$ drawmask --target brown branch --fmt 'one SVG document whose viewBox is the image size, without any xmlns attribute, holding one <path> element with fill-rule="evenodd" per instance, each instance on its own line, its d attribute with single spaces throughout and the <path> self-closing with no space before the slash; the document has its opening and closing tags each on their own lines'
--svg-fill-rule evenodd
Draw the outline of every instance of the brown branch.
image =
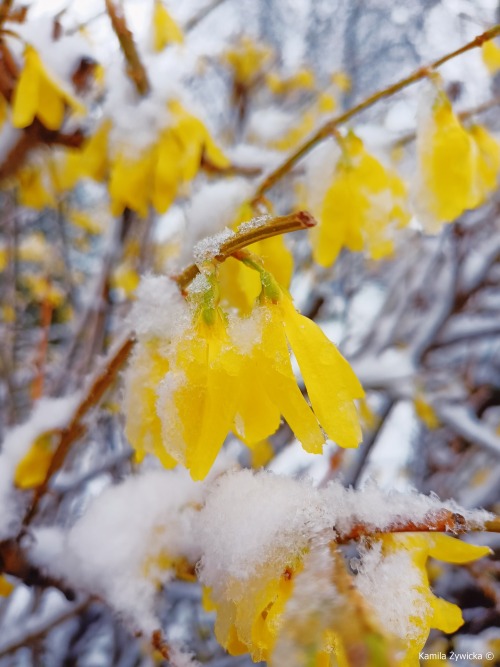
<svg viewBox="0 0 500 667">
<path fill-rule="evenodd" d="M 13 653 L 30 645 L 45 637 L 49 631 L 83 611 L 90 604 L 91 600 L 85 599 L 80 602 L 75 604 L 72 608 L 59 614 L 52 616 L 42 625 L 38 625 L 35 629 L 30 632 L 26 632 L 19 640 L 15 640 L 7 644 L 0 647 L 0 657 Z"/>
<path fill-rule="evenodd" d="M 45 574 L 28 560 L 24 551 L 17 540 L 7 540 L 0 543 L 0 572 L 15 577 L 20 580 L 26 585 L 31 587 L 34 586 L 42 588 L 54 587 L 61 591 L 67 599 L 71 601 L 76 598 L 75 592 L 60 580 Z"/>
<path fill-rule="evenodd" d="M 105 0 L 106 5 L 106 9 L 111 21 L 112 27 L 119 41 L 120 46 L 127 63 L 126 73 L 135 86 L 138 93 L 142 96 L 147 94 L 150 90 L 150 85 L 146 71 L 143 65 L 133 38 L 133 34 L 128 28 L 124 14 L 122 10 L 116 6 L 112 0 Z"/>
<path fill-rule="evenodd" d="M 194 29 L 197 25 L 203 21 L 210 13 L 226 1 L 224 0 L 215 0 L 203 8 L 196 14 L 188 20 L 182 30 L 187 33 Z"/>
<path fill-rule="evenodd" d="M 437 513 L 429 515 L 421 521 L 410 521 L 406 520 L 396 521 L 382 529 L 373 527 L 362 523 L 355 524 L 346 533 L 338 532 L 334 542 L 343 544 L 351 540 L 357 540 L 363 537 L 374 537 L 385 534 L 415 532 L 427 533 L 438 532 L 449 532 L 455 535 L 471 532 L 500 532 L 500 515 L 481 524 L 469 524 L 463 515 L 444 509 Z"/>
<path fill-rule="evenodd" d="M 68 147 L 79 147 L 83 142 L 84 136 L 80 129 L 68 134 L 57 131 L 47 130 L 36 118 L 32 124 L 23 130 L 18 140 L 10 150 L 5 159 L 0 165 L 0 182 L 12 176 L 21 166 L 29 154 L 35 149 L 41 145 L 60 145 Z"/>
<path fill-rule="evenodd" d="M 471 41 L 458 49 L 443 56 L 424 67 L 417 69 L 413 73 L 390 86 L 378 91 L 350 109 L 326 122 L 307 140 L 300 146 L 279 166 L 267 176 L 257 189 L 253 201 L 258 202 L 284 175 L 288 173 L 299 160 L 307 154 L 319 143 L 331 135 L 338 126 L 343 124 L 359 113 L 371 107 L 380 100 L 387 98 L 426 77 L 433 71 L 452 59 L 474 48 L 481 47 L 483 43 L 492 39 L 500 34 L 500 23 L 477 36 Z"/>
<path fill-rule="evenodd" d="M 8 17 L 13 5 L 13 0 L 2 0 L 2 2 L 0 6 L 0 27 L 5 21 Z"/>
<path fill-rule="evenodd" d="M 240 175 L 246 177 L 255 177 L 261 175 L 262 169 L 258 167 L 254 167 L 232 164 L 226 167 L 222 168 L 210 162 L 203 153 L 200 167 L 206 171 L 206 172 L 222 176 L 229 176 Z"/>
<path fill-rule="evenodd" d="M 128 357 L 134 344 L 134 339 L 129 335 L 114 347 L 104 362 L 102 367 L 91 381 L 84 396 L 67 427 L 61 431 L 58 443 L 45 478 L 41 485 L 36 488 L 32 503 L 25 517 L 23 524 L 24 528 L 29 524 L 36 513 L 40 500 L 47 490 L 52 476 L 62 467 L 71 446 L 86 430 L 82 422 L 87 413 L 98 404 L 106 391 L 114 381 L 119 371 Z"/>
<path fill-rule="evenodd" d="M 251 228 L 231 236 L 228 240 L 221 244 L 218 254 L 211 258 L 215 261 L 222 262 L 239 251 L 256 242 L 264 239 L 290 232 L 302 230 L 310 228 L 316 225 L 316 222 L 312 215 L 306 211 L 300 211 L 293 214 L 271 218 L 268 223 L 261 226 Z M 186 268 L 183 272 L 175 277 L 175 279 L 181 289 L 185 289 L 189 284 L 199 273 L 199 268 L 195 263 Z"/>
</svg>

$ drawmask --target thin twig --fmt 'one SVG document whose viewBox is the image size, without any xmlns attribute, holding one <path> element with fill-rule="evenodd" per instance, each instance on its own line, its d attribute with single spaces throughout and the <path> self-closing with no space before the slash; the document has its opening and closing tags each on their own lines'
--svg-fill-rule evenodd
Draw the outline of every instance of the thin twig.
<svg viewBox="0 0 500 667">
<path fill-rule="evenodd" d="M 191 31 L 198 25 L 214 10 L 225 2 L 227 0 L 214 0 L 213 2 L 208 4 L 203 8 L 196 14 L 187 21 L 182 30 L 186 33 Z"/>
<path fill-rule="evenodd" d="M 123 11 L 114 4 L 112 0 L 105 0 L 107 12 L 110 18 L 113 29 L 119 41 L 122 51 L 127 63 L 127 74 L 141 96 L 146 95 L 150 90 L 150 85 L 146 71 L 143 65 L 133 38 L 133 34 L 128 28 Z"/>
<path fill-rule="evenodd" d="M 230 237 L 228 240 L 221 244 L 218 254 L 211 258 L 215 261 L 222 262 L 237 252 L 258 241 L 268 238 L 286 233 L 307 229 L 315 226 L 316 222 L 312 215 L 304 210 L 290 215 L 277 217 L 270 219 L 268 223 L 258 227 L 254 227 Z M 184 290 L 199 272 L 199 268 L 196 264 L 192 264 L 175 278 L 180 288 Z"/>
</svg>

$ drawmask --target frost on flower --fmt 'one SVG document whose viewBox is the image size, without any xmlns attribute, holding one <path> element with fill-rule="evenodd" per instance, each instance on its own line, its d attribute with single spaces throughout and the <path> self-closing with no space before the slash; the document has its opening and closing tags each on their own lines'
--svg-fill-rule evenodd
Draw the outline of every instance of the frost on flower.
<svg viewBox="0 0 500 667">
<path fill-rule="evenodd" d="M 314 260 L 325 267 L 333 264 L 342 248 L 346 247 L 353 251 L 360 251 L 366 248 L 372 258 L 377 259 L 391 254 L 393 250 L 393 235 L 395 228 L 405 226 L 409 220 L 409 216 L 405 209 L 406 187 L 396 173 L 386 168 L 377 160 L 367 152 L 361 140 L 351 132 L 341 142 L 342 154 L 337 163 L 329 186 L 323 200 L 319 225 L 311 231 Z"/>
<path fill-rule="evenodd" d="M 387 656 L 396 656 L 402 665 L 418 665 L 418 652 L 422 649 L 431 627 L 451 632 L 462 624 L 459 608 L 432 595 L 425 566 L 429 556 L 453 563 L 467 563 L 489 553 L 488 548 L 476 547 L 444 535 L 414 533 L 390 534 L 391 527 L 406 522 L 430 521 L 444 511 L 462 511 L 453 504 L 414 494 L 384 494 L 374 486 L 362 491 L 347 490 L 336 482 L 320 490 L 306 483 L 263 473 L 242 472 L 228 473 L 213 485 L 200 516 L 201 561 L 198 578 L 207 587 L 205 598 L 207 607 L 216 610 L 216 636 L 232 655 L 249 651 L 254 660 L 267 660 L 272 664 L 303 665 L 306 657 L 314 657 L 317 665 L 329 665 L 360 653 L 386 655 L 385 664 L 392 664 Z M 334 541 L 351 532 L 360 522 L 369 527 L 371 536 L 361 543 L 351 572 Z M 464 514 L 470 525 L 480 525 L 488 515 L 474 512 Z M 377 536 L 377 531 L 389 533 Z"/>
<path fill-rule="evenodd" d="M 500 166 L 499 143 L 483 128 L 476 126 L 467 131 L 453 111 L 450 101 L 439 87 L 434 86 L 429 94 L 432 99 L 426 99 L 422 106 L 417 135 L 417 151 L 419 165 L 415 196 L 415 204 L 418 215 L 428 231 L 437 232 L 443 223 L 452 222 L 467 209 L 476 208 L 495 190 Z"/>
<path fill-rule="evenodd" d="M 125 404 L 127 419 L 126 432 L 133 447 L 142 455 L 146 452 L 155 453 L 168 468 L 179 462 L 188 467 L 194 479 L 204 479 L 231 430 L 250 447 L 259 443 L 277 430 L 283 416 L 308 452 L 321 453 L 326 435 L 344 447 L 356 447 L 362 438 L 354 400 L 363 396 L 363 390 L 347 362 L 316 324 L 298 313 L 288 295 L 264 268 L 249 260 L 261 283 L 261 297 L 247 318 L 227 313 L 219 304 L 219 288 L 216 272 L 200 273 L 187 290 L 187 301 L 182 309 L 183 317 L 174 317 L 174 323 L 184 322 L 184 326 L 170 335 L 168 326 L 163 336 L 155 324 L 151 328 L 160 335 L 142 335 L 127 373 Z M 292 368 L 289 347 L 293 350 L 307 389 L 311 408 L 300 391 Z M 139 293 L 138 305 L 134 311 L 141 332 L 141 301 L 149 298 L 146 283 Z M 158 302 L 161 318 L 171 318 L 175 310 L 169 313 L 168 303 L 163 306 Z M 173 300 L 174 305 L 181 298 L 179 293 Z"/>
</svg>

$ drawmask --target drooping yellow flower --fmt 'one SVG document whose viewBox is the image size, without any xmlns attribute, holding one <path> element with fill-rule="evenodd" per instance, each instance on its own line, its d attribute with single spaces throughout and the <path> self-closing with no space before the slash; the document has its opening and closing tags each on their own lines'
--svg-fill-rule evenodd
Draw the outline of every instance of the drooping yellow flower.
<svg viewBox="0 0 500 667">
<path fill-rule="evenodd" d="M 154 5 L 152 25 L 153 23 L 153 47 L 156 52 L 162 51 L 168 45 L 172 43 L 182 43 L 184 38 L 181 30 L 169 13 L 161 0 L 155 0 Z"/>
<path fill-rule="evenodd" d="M 314 322 L 298 313 L 289 297 L 280 292 L 277 303 L 265 298 L 261 307 L 263 320 L 261 338 L 255 345 L 246 370 L 247 380 L 242 387 L 235 424 L 236 433 L 247 443 L 257 442 L 275 431 L 282 415 L 306 450 L 312 453 L 321 453 L 325 439 L 322 428 L 330 438 L 343 447 L 356 447 L 362 439 L 354 399 L 364 396 L 362 388 L 347 362 Z M 290 361 L 289 346 L 296 358 L 311 402 L 311 408 L 298 389 Z"/>
<path fill-rule="evenodd" d="M 243 591 L 241 581 L 228 582 L 224 597 L 216 597 L 205 589 L 205 608 L 216 611 L 215 632 L 218 642 L 232 655 L 240 655 L 249 653 L 255 662 L 269 660 L 276 642 L 286 604 L 292 595 L 295 576 L 300 572 L 303 563 L 297 558 L 284 566 L 280 577 L 273 572 L 276 568 L 265 563 L 246 583 Z"/>
<path fill-rule="evenodd" d="M 476 183 L 478 148 L 473 138 L 463 127 L 454 113 L 450 102 L 444 93 L 438 90 L 430 114 L 419 126 L 417 134 L 417 147 L 420 183 L 418 188 L 416 205 L 422 219 L 429 231 L 438 231 L 442 223 L 453 222 L 464 210 L 478 206 L 479 199 Z"/>
<path fill-rule="evenodd" d="M 165 468 L 173 468 L 177 461 L 168 455 L 162 445 L 162 428 L 156 405 L 157 401 L 157 388 L 169 370 L 169 361 L 162 352 L 162 343 L 155 339 L 137 344 L 135 348 L 125 386 L 124 409 L 126 416 L 125 435 L 134 449 L 136 459 L 141 461 L 147 453 L 154 454 L 160 460 Z"/>
<path fill-rule="evenodd" d="M 249 37 L 244 34 L 235 45 L 224 53 L 224 59 L 232 68 L 235 81 L 240 86 L 247 87 L 251 85 L 255 78 L 269 62 L 272 56 L 272 52 L 269 47 L 256 43 Z"/>
<path fill-rule="evenodd" d="M 126 207 L 135 211 L 142 217 L 146 217 L 150 204 L 160 213 L 164 213 L 174 200 L 182 183 L 190 182 L 196 175 L 201 166 L 203 156 L 215 167 L 223 169 L 230 165 L 228 160 L 214 142 L 204 124 L 198 118 L 187 112 L 178 102 L 171 102 L 169 108 L 173 123 L 161 132 L 157 142 L 141 151 L 137 156 L 131 155 L 129 151 L 119 151 L 111 162 L 111 173 L 109 187 L 112 215 L 120 215 Z"/>
<path fill-rule="evenodd" d="M 343 246 L 353 251 L 360 251 L 366 248 L 372 258 L 377 259 L 392 253 L 394 228 L 406 225 L 410 218 L 404 208 L 406 191 L 403 181 L 392 171 L 384 168 L 382 164 L 366 151 L 361 140 L 350 132 L 343 142 L 343 153 L 336 166 L 332 183 L 328 190 L 324 199 L 318 227 L 311 230 L 314 260 L 325 268 L 333 264 Z"/>
<path fill-rule="evenodd" d="M 382 538 L 384 550 L 388 553 L 399 550 L 404 550 L 408 551 L 415 567 L 418 571 L 420 582 L 415 591 L 421 599 L 412 621 L 414 631 L 413 635 L 408 641 L 406 654 L 399 664 L 402 667 L 419 667 L 419 654 L 422 650 L 432 628 L 438 629 L 446 633 L 454 633 L 463 623 L 462 613 L 458 606 L 434 595 L 431 590 L 426 565 L 430 557 L 449 563 L 460 564 L 471 562 L 491 553 L 489 547 L 475 546 L 444 534 L 436 533 L 410 533 L 406 534 L 390 534 Z"/>
<path fill-rule="evenodd" d="M 298 313 L 287 295 L 276 285 L 270 288 L 277 301 L 266 297 L 247 320 L 233 320 L 229 327 L 221 310 L 213 305 L 206 306 L 207 299 L 214 297 L 210 289 L 197 297 L 202 303 L 190 329 L 176 344 L 169 372 L 158 390 L 157 408 L 163 424 L 163 443 L 168 454 L 188 467 L 195 480 L 206 476 L 229 431 L 233 430 L 249 446 L 263 440 L 276 431 L 283 416 L 307 451 L 320 454 L 325 441 L 323 430 L 342 447 L 356 447 L 362 440 L 354 400 L 363 396 L 363 390 L 348 364 L 335 347 L 314 323 Z M 289 345 L 296 357 L 308 392 L 312 410 L 297 385 L 290 360 Z M 250 335 L 244 326 L 256 329 Z"/>
<path fill-rule="evenodd" d="M 14 92 L 12 104 L 12 123 L 15 128 L 23 128 L 29 126 L 36 117 L 50 130 L 58 130 L 62 125 L 67 107 L 77 114 L 85 114 L 85 108 L 66 88 L 65 84 L 59 80 L 55 75 L 47 70 L 36 50 L 32 46 L 27 45 L 24 54 L 24 67 L 21 73 Z"/>
</svg>

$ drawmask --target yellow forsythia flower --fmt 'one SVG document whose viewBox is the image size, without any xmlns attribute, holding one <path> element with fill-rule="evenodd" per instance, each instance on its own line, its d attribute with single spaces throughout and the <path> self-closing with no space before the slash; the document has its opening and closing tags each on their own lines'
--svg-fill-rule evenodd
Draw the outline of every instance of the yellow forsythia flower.
<svg viewBox="0 0 500 667">
<path fill-rule="evenodd" d="M 182 32 L 177 24 L 168 12 L 161 0 L 155 0 L 153 14 L 153 45 L 156 52 L 162 51 L 168 45 L 172 43 L 182 43 L 184 39 Z"/>
<path fill-rule="evenodd" d="M 12 104 L 12 123 L 15 128 L 23 128 L 29 126 L 36 117 L 50 130 L 56 130 L 60 128 L 65 116 L 66 107 L 70 108 L 75 112 L 81 114 L 85 113 L 85 108 L 66 88 L 64 83 L 46 69 L 36 50 L 28 44 L 24 53 L 24 66 L 14 92 Z"/>
<path fill-rule="evenodd" d="M 233 75 L 236 83 L 244 87 L 248 87 L 271 59 L 272 52 L 270 48 L 256 43 L 249 36 L 242 36 L 236 45 L 224 53 L 223 58 L 231 67 L 233 71 Z"/>
<path fill-rule="evenodd" d="M 288 297 L 262 268 L 264 290 L 260 306 L 256 307 L 250 318 L 228 320 L 217 304 L 217 285 L 213 277 L 201 276 L 192 283 L 189 296 L 193 311 L 191 324 L 179 339 L 172 342 L 165 355 L 168 360 L 168 369 L 157 360 L 148 370 L 141 369 L 142 356 L 135 356 L 130 371 L 131 383 L 143 374 L 164 373 L 163 381 L 157 383 L 155 408 L 162 424 L 162 442 L 167 454 L 190 470 L 193 479 L 203 479 L 209 471 L 228 433 L 232 430 L 248 445 L 260 442 L 276 431 L 283 416 L 308 452 L 321 453 L 325 439 L 322 429 L 342 447 L 356 447 L 362 438 L 354 401 L 363 396 L 362 388 L 347 362 L 314 322 L 299 314 Z M 147 408 L 139 402 L 129 404 L 128 420 L 134 424 L 134 433 L 127 427 L 133 448 L 145 449 L 141 428 L 142 411 L 152 409 L 153 402 L 150 396 Z M 289 346 L 295 355 L 304 379 L 312 409 L 298 388 L 291 364 Z M 154 416 L 150 417 L 157 429 L 159 425 Z"/>
<path fill-rule="evenodd" d="M 408 642 L 406 655 L 398 664 L 402 667 L 416 667 L 419 663 L 418 656 L 424 645 L 432 628 L 438 629 L 446 633 L 453 633 L 463 624 L 462 613 L 458 606 L 434 595 L 430 588 L 426 565 L 429 557 L 449 563 L 460 564 L 471 562 L 491 553 L 488 547 L 475 546 L 449 536 L 437 533 L 433 534 L 407 533 L 409 534 L 391 534 L 382 538 L 384 549 L 387 553 L 397 550 L 404 550 L 408 551 L 415 567 L 418 571 L 420 583 L 415 590 L 419 595 L 420 599 L 419 610 L 412 619 L 414 627 L 414 635 Z"/>
<path fill-rule="evenodd" d="M 332 182 L 327 192 L 323 202 L 319 225 L 311 231 L 314 259 L 318 264 L 327 267 L 333 264 L 343 246 L 353 251 L 361 251 L 365 246 L 373 260 L 392 254 L 393 248 L 392 234 L 395 226 L 403 226 L 408 223 L 409 217 L 404 208 L 406 191 L 403 181 L 392 171 L 384 168 L 382 164 L 366 151 L 361 140 L 350 132 L 343 142 L 343 153 L 337 164 Z"/>
<path fill-rule="evenodd" d="M 197 118 L 187 112 L 178 102 L 171 102 L 169 108 L 172 115 L 173 124 L 162 131 L 156 143 L 142 151 L 137 157 L 128 156 L 124 151 L 119 152 L 112 161 L 109 189 L 112 204 L 111 208 L 113 215 L 120 215 L 126 207 L 135 211 L 142 217 L 146 217 L 150 203 L 160 213 L 164 213 L 174 200 L 182 183 L 191 181 L 200 169 L 202 156 L 215 166 L 222 169 L 230 165 L 228 160 L 214 142 L 204 124 Z"/>
<path fill-rule="evenodd" d="M 173 468 L 176 464 L 176 460 L 169 456 L 162 445 L 162 427 L 160 418 L 156 407 L 158 386 L 169 370 L 169 362 L 162 352 L 162 343 L 157 340 L 152 340 L 136 345 L 131 363 L 134 369 L 134 373 L 129 373 L 125 389 L 124 411 L 127 416 L 125 431 L 126 436 L 135 449 L 136 457 L 140 462 L 147 453 L 155 454 L 166 468 Z"/>
<path fill-rule="evenodd" d="M 438 90 L 430 115 L 420 126 L 417 135 L 417 148 L 420 172 L 420 182 L 417 194 L 418 198 L 417 206 L 423 221 L 429 231 L 438 231 L 442 223 L 453 222 L 464 210 L 480 206 L 496 188 L 498 175 L 500 168 L 500 148 L 497 141 L 481 126 L 473 126 L 468 132 L 462 125 L 454 113 L 450 102 L 443 92 Z"/>
<path fill-rule="evenodd" d="M 496 43 L 491 40 L 485 41 L 482 46 L 482 57 L 485 64 L 491 74 L 495 74 L 500 68 L 500 47 Z"/>
<path fill-rule="evenodd" d="M 437 231 L 442 223 L 454 221 L 464 210 L 477 206 L 478 198 L 475 181 L 477 164 L 477 148 L 473 139 L 466 131 L 454 113 L 450 102 L 443 92 L 438 91 L 429 116 L 418 128 L 417 137 L 417 147 L 420 182 L 417 194 L 418 199 L 417 206 L 422 212 L 421 216 L 429 231 Z"/>
<path fill-rule="evenodd" d="M 264 565 L 246 586 L 242 596 L 237 582 L 228 582 L 224 596 L 215 598 L 213 593 L 205 592 L 205 599 L 208 603 L 207 607 L 217 612 L 215 624 L 215 633 L 218 641 L 232 655 L 241 655 L 248 652 L 255 662 L 269 660 L 275 645 L 280 624 L 286 605 L 292 594 L 295 578 L 302 568 L 301 559 L 296 559 L 285 566 L 280 577 L 275 577 L 274 568 Z"/>
</svg>

